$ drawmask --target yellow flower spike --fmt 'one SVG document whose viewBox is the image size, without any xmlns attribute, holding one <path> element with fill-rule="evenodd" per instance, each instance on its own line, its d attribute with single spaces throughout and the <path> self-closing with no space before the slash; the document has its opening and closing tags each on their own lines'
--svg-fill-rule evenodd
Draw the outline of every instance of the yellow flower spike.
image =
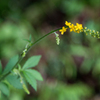
<svg viewBox="0 0 100 100">
<path fill-rule="evenodd" d="M 63 36 L 64 32 L 66 32 L 67 28 L 63 27 L 61 27 L 63 28 L 59 30 Z"/>
<path fill-rule="evenodd" d="M 89 34 L 94 37 L 100 38 L 99 36 L 100 34 L 98 31 L 92 30 L 91 30 L 86 27 L 83 28 L 82 24 L 76 23 L 76 25 L 69 23 L 71 22 L 65 21 L 65 24 L 68 28 L 69 26 L 70 32 L 74 31 L 76 33 L 84 32 L 86 35 L 90 35 Z M 61 27 L 63 28 L 59 30 L 63 36 L 64 33 L 64 31 L 65 33 L 67 28 L 63 27 Z"/>
<path fill-rule="evenodd" d="M 70 26 L 72 24 L 70 22 L 66 21 L 65 20 L 65 24 L 66 26 Z"/>
</svg>

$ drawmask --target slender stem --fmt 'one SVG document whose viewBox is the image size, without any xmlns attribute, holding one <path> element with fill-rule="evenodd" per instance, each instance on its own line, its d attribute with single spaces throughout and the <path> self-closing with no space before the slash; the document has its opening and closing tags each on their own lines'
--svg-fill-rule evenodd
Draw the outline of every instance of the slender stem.
<svg viewBox="0 0 100 100">
<path fill-rule="evenodd" d="M 36 44 L 49 35 L 61 29 L 61 28 L 54 30 L 50 32 L 43 36 L 33 43 L 32 44 L 28 49 L 28 51 Z"/>
<path fill-rule="evenodd" d="M 61 29 L 61 28 L 54 30 L 48 33 L 37 40 L 34 42 L 30 44 L 32 45 L 28 47 L 27 50 L 26 54 L 24 55 L 26 55 L 31 48 L 36 44 L 49 35 Z M 22 57 L 22 56 L 21 54 L 17 63 L 16 63 L 12 70 L 17 67 L 17 65 L 21 62 L 24 57 Z M 8 72 L 8 73 L 1 77 L 0 80 L 1 81 L 12 72 Z M 20 53 L 22 54 L 24 52 Z"/>
</svg>

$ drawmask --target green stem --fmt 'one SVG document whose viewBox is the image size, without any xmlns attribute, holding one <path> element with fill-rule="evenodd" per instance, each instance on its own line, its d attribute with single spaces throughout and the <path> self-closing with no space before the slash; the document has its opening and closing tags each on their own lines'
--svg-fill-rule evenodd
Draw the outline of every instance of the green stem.
<svg viewBox="0 0 100 100">
<path fill-rule="evenodd" d="M 36 44 L 49 35 L 55 32 L 60 30 L 61 28 L 54 30 L 48 33 L 40 38 L 36 41 L 30 44 L 32 45 L 28 47 L 27 50 L 26 54 L 24 55 L 26 55 L 31 48 Z M 22 56 L 21 54 L 17 63 L 16 63 L 12 70 L 17 67 L 17 65 L 21 62 L 24 57 L 22 57 Z M 1 81 L 12 72 L 8 72 L 8 73 L 1 77 L 0 80 Z M 20 53 L 22 54 L 24 52 Z"/>
<path fill-rule="evenodd" d="M 49 35 L 55 32 L 60 30 L 61 28 L 54 30 L 50 32 L 43 36 L 33 43 L 32 44 L 28 49 L 27 51 L 28 51 L 36 44 Z"/>
</svg>

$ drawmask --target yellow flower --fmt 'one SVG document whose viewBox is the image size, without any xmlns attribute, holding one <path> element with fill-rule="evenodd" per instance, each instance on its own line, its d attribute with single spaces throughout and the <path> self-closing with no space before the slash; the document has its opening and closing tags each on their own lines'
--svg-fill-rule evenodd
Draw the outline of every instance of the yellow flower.
<svg viewBox="0 0 100 100">
<path fill-rule="evenodd" d="M 59 30 L 63 36 L 64 32 L 66 32 L 67 28 L 63 27 L 61 27 L 63 28 Z"/>
<path fill-rule="evenodd" d="M 71 23 L 66 21 L 65 20 L 65 25 L 68 26 L 70 26 Z"/>
<path fill-rule="evenodd" d="M 76 23 L 76 30 L 82 30 L 83 29 L 82 24 L 80 24 Z"/>
<path fill-rule="evenodd" d="M 76 23 L 75 30 L 74 32 L 78 33 L 82 32 L 83 26 L 82 28 L 82 24 Z"/>
<path fill-rule="evenodd" d="M 74 24 L 72 24 L 68 27 L 70 28 L 70 32 L 75 31 L 75 27 Z"/>
</svg>

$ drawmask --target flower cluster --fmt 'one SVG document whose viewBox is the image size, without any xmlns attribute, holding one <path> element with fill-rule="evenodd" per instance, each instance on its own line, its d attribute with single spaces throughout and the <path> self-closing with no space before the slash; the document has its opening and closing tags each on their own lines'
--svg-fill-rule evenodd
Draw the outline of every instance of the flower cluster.
<svg viewBox="0 0 100 100">
<path fill-rule="evenodd" d="M 75 31 L 73 32 L 78 33 L 82 32 L 86 33 L 86 35 L 90 34 L 93 38 L 94 37 L 100 38 L 100 34 L 99 31 L 98 31 L 87 29 L 87 27 L 83 28 L 82 24 L 76 23 L 76 25 L 69 23 L 71 22 L 65 21 L 65 26 L 66 24 L 65 28 L 63 25 L 62 29 L 59 30 L 63 36 L 64 32 L 66 32 L 68 28 L 70 28 L 70 32 Z"/>
<path fill-rule="evenodd" d="M 74 31 L 74 32 L 78 33 L 83 32 L 83 29 L 82 24 L 76 23 L 76 25 L 72 24 L 71 23 L 66 21 L 65 24 L 66 26 L 70 28 L 70 32 Z M 64 31 L 65 33 L 68 28 L 64 27 L 61 27 L 63 28 L 59 30 L 63 36 L 64 33 Z"/>
</svg>

